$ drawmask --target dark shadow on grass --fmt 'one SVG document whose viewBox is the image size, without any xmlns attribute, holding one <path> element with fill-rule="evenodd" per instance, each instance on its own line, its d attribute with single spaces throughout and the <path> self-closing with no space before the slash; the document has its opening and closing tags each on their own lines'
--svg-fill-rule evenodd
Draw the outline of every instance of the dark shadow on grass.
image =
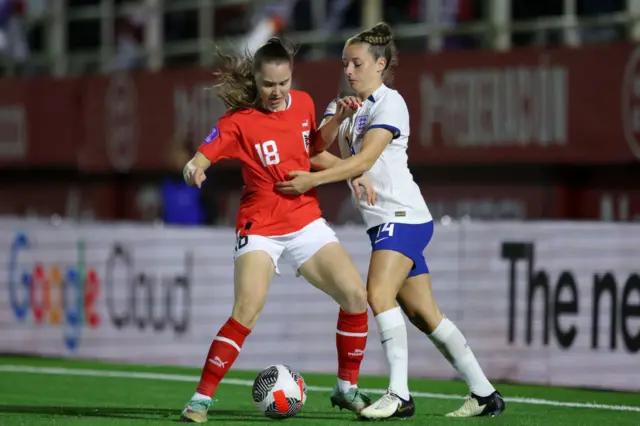
<svg viewBox="0 0 640 426">
<path fill-rule="evenodd" d="M 0 405 L 0 413 L 49 415 L 57 416 L 112 418 L 117 418 L 135 420 L 162 420 L 179 422 L 180 409 L 125 407 L 89 407 L 67 406 L 37 406 L 15 405 Z M 209 418 L 213 421 L 237 422 L 241 421 L 270 422 L 274 421 L 256 412 L 236 410 L 226 410 L 214 409 L 209 414 Z M 346 415 L 338 413 L 320 412 L 301 413 L 296 418 L 305 419 L 328 420 L 344 420 Z"/>
<path fill-rule="evenodd" d="M 174 420 L 179 421 L 180 409 L 149 408 L 129 407 L 89 407 L 67 406 L 36 406 L 14 405 L 0 405 L 0 413 L 30 414 L 81 417 L 118 418 L 136 420 Z M 216 413 L 211 412 L 211 417 L 217 417 L 217 413 L 223 414 L 227 421 L 239 420 L 246 421 L 256 420 L 259 421 L 265 419 L 257 413 L 253 414 L 237 410 L 230 410 L 226 411 L 216 411 Z"/>
</svg>

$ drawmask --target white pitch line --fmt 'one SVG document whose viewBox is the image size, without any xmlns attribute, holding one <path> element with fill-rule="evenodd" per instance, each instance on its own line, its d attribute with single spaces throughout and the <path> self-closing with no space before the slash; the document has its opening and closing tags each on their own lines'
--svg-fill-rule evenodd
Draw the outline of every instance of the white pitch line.
<svg viewBox="0 0 640 426">
<path fill-rule="evenodd" d="M 173 374 L 151 373 L 128 371 L 117 371 L 82 369 L 55 367 L 40 367 L 13 365 L 0 365 L 0 372 L 15 373 L 24 373 L 58 375 L 67 375 L 101 377 L 140 379 L 188 382 L 199 382 L 200 376 Z M 568 402 L 522 397 L 506 397 L 504 401 L 515 403 L 534 405 L 541 405 L 578 408 L 586 408 L 610 410 L 615 411 L 640 412 L 640 406 L 613 405 L 592 403 Z M 464 396 L 446 394 L 419 392 L 412 392 L 413 397 L 434 399 L 461 400 Z M 253 380 L 229 379 L 223 379 L 223 383 L 230 385 L 253 386 Z M 307 386 L 308 391 L 330 392 L 333 388 L 317 386 Z M 387 390 L 381 389 L 362 389 L 373 394 L 384 394 Z"/>
</svg>

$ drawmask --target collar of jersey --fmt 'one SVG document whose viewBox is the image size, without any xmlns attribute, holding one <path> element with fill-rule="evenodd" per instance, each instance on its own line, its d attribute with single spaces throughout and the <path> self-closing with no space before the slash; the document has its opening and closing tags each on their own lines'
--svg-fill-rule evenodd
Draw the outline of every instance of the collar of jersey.
<svg viewBox="0 0 640 426">
<path fill-rule="evenodd" d="M 374 91 L 367 99 L 373 103 L 375 103 L 377 98 L 379 98 L 383 92 L 387 90 L 388 89 L 386 85 L 384 84 L 382 84 L 379 88 Z"/>
</svg>

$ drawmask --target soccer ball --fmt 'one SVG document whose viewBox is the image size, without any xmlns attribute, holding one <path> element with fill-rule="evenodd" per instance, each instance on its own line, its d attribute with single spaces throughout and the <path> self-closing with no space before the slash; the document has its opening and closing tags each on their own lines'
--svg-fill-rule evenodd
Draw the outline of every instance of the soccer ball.
<svg viewBox="0 0 640 426">
<path fill-rule="evenodd" d="M 272 365 L 261 371 L 255 380 L 252 389 L 252 396 L 256 408 L 269 418 L 281 419 L 293 417 L 301 410 L 306 400 L 306 385 L 302 376 L 285 365 Z"/>
</svg>

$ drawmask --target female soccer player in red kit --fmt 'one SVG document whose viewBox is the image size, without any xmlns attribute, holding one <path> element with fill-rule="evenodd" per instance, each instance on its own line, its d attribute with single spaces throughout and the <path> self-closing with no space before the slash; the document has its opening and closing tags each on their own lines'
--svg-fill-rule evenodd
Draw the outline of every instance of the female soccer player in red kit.
<svg viewBox="0 0 640 426">
<path fill-rule="evenodd" d="M 220 54 L 227 66 L 219 75 L 218 95 L 224 102 L 228 110 L 199 148 L 193 159 L 185 166 L 184 175 L 188 183 L 199 187 L 205 179 L 204 170 L 219 159 L 230 158 L 241 161 L 244 187 L 236 223 L 237 242 L 234 251 L 234 281 L 235 299 L 231 316 L 214 339 L 207 355 L 197 391 L 182 411 L 182 421 L 205 422 L 216 388 L 239 354 L 245 338 L 249 335 L 262 310 L 274 272 L 278 273 L 278 261 L 281 256 L 301 275 L 312 284 L 332 297 L 340 306 L 336 335 L 338 358 L 338 382 L 331 396 L 331 403 L 358 413 L 371 403 L 369 397 L 356 387 L 368 331 L 367 298 L 364 283 L 350 256 L 340 244 L 334 232 L 322 218 L 315 190 L 295 197 L 275 191 L 275 183 L 284 180 L 292 170 L 327 169 L 342 160 L 326 152 L 313 154 L 313 141 L 316 133 L 315 108 L 309 94 L 291 89 L 293 54 L 279 39 L 271 39 L 251 57 L 235 58 Z"/>
</svg>

